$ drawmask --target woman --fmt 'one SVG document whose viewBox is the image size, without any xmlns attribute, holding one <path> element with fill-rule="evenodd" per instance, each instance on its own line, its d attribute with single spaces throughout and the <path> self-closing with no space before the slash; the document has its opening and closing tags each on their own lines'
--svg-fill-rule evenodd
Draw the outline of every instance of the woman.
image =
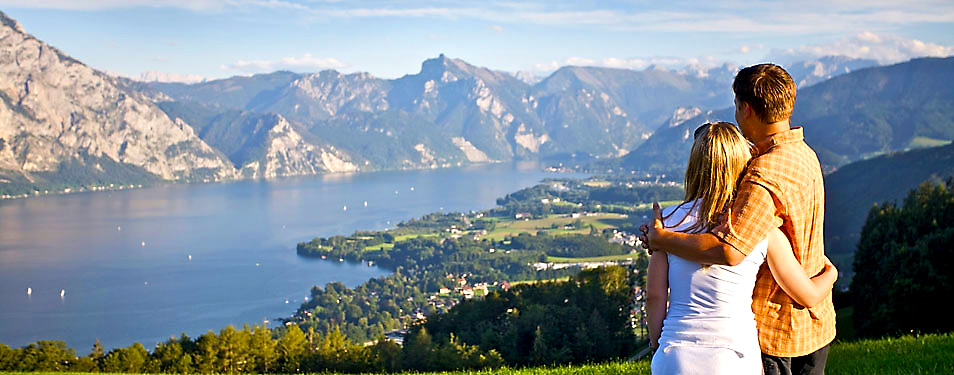
<svg viewBox="0 0 954 375">
<path fill-rule="evenodd" d="M 826 297 L 837 277 L 837 271 L 828 260 L 823 273 L 810 280 L 795 258 L 789 240 L 777 228 L 751 252 L 741 264 L 735 266 L 703 265 L 661 252 L 651 254 L 647 284 L 647 309 L 651 347 L 658 348 L 652 360 L 651 369 L 654 374 L 761 374 L 760 348 L 751 304 L 756 275 L 763 262 L 767 262 L 774 277 L 785 292 L 802 306 L 812 306 Z M 697 129 L 686 173 L 686 195 L 683 203 L 667 208 L 663 211 L 664 225 L 684 232 L 703 232 L 715 227 L 723 210 L 732 201 L 736 185 L 751 157 L 751 147 L 733 124 L 724 122 L 706 124 Z"/>
</svg>

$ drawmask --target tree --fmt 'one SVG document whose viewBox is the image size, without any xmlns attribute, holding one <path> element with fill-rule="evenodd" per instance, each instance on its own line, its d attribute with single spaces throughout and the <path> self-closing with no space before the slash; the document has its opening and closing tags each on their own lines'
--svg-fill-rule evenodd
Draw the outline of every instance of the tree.
<svg viewBox="0 0 954 375">
<path fill-rule="evenodd" d="M 95 338 L 95 341 L 90 353 L 89 352 L 89 357 L 93 359 L 94 361 L 99 362 L 102 360 L 105 355 L 105 351 L 99 340 Z"/>
<path fill-rule="evenodd" d="M 118 348 L 109 352 L 104 359 L 103 364 L 103 371 L 108 372 L 133 373 L 139 373 L 143 371 L 143 367 L 149 357 L 148 351 L 139 343 L 135 343 L 127 348 Z"/>
<path fill-rule="evenodd" d="M 196 342 L 197 348 L 196 354 L 194 358 L 198 372 L 203 373 L 222 372 L 222 367 L 219 361 L 219 350 L 220 348 L 218 336 L 210 329 L 207 333 L 200 336 Z"/>
<path fill-rule="evenodd" d="M 534 338 L 530 355 L 531 363 L 538 365 L 552 364 L 552 360 L 550 356 L 549 349 L 540 326 L 537 327 L 534 333 Z"/>
<path fill-rule="evenodd" d="M 15 369 L 15 360 L 17 356 L 16 351 L 12 349 L 8 346 L 4 344 L 0 344 L 0 371 L 11 371 Z"/>
<path fill-rule="evenodd" d="M 249 355 L 252 364 L 251 371 L 261 373 L 268 373 L 274 370 L 276 361 L 278 360 L 277 341 L 272 339 L 272 333 L 267 327 L 255 325 L 251 334 Z"/>
<path fill-rule="evenodd" d="M 852 316 L 859 336 L 874 337 L 914 332 L 948 332 L 954 330 L 954 326 L 944 310 L 935 307 L 937 298 L 954 294 L 954 254 L 950 247 L 954 240 L 954 180 L 949 179 L 945 184 L 937 185 L 929 182 L 910 192 L 901 207 L 889 202 L 872 208 L 862 229 L 853 265 L 855 273 L 850 286 L 854 309 Z"/>
<path fill-rule="evenodd" d="M 88 357 L 79 357 L 74 360 L 69 367 L 69 371 L 71 372 L 90 373 L 99 372 L 99 366 L 92 358 Z"/>
<path fill-rule="evenodd" d="M 375 371 L 392 372 L 398 372 L 401 368 L 402 358 L 402 349 L 400 345 L 381 336 L 371 348 L 372 358 L 372 365 L 369 370 Z"/>
<path fill-rule="evenodd" d="M 244 372 L 247 361 L 247 354 L 249 345 L 250 333 L 247 325 L 240 331 L 236 331 L 232 325 L 229 325 L 220 331 L 219 338 L 219 346 L 218 355 L 221 368 L 227 373 Z"/>
<path fill-rule="evenodd" d="M 154 350 L 151 356 L 152 359 L 158 362 L 159 372 L 169 373 L 176 372 L 180 358 L 185 354 L 180 343 L 174 340 L 170 340 L 165 343 L 158 344 Z"/>
<path fill-rule="evenodd" d="M 404 363 L 403 366 L 404 369 L 412 369 L 420 371 L 428 371 L 431 367 L 430 361 L 433 348 L 432 339 L 426 328 L 422 326 L 409 332 L 405 339 L 403 350 Z"/>
<path fill-rule="evenodd" d="M 278 343 L 278 350 L 283 371 L 289 373 L 297 373 L 301 371 L 302 362 L 306 349 L 306 340 L 305 336 L 299 327 L 293 325 L 288 327 Z"/>
</svg>

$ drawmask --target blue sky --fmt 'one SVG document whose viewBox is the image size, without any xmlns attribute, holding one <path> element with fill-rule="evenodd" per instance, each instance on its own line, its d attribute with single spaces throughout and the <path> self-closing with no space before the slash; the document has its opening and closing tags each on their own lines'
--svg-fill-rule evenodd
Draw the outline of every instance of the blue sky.
<svg viewBox="0 0 954 375">
<path fill-rule="evenodd" d="M 331 68 L 344 72 L 364 71 L 380 77 L 393 78 L 419 71 L 422 60 L 444 54 L 484 67 L 512 72 L 525 71 L 542 76 L 563 65 L 590 65 L 643 69 L 652 63 L 675 68 L 691 65 L 749 64 L 766 61 L 785 63 L 833 54 L 873 58 L 887 64 L 920 56 L 946 56 L 954 54 L 954 1 L 942 1 L 750 1 L 693 2 L 689 1 L 402 1 L 274 0 L 0 0 L 0 9 L 20 22 L 28 32 L 95 68 L 135 78 L 148 71 L 152 77 L 166 79 L 217 78 L 285 69 L 307 73 Z"/>
</svg>

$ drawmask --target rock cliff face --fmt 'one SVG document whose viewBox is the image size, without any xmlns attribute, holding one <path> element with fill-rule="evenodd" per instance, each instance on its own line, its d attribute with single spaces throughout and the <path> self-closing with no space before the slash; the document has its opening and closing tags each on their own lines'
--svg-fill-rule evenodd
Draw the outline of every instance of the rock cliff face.
<svg viewBox="0 0 954 375">
<path fill-rule="evenodd" d="M 350 156 L 337 150 L 333 146 L 323 145 L 315 141 L 310 142 L 283 117 L 275 115 L 273 125 L 268 128 L 263 141 L 259 146 L 263 151 L 261 156 L 253 160 L 247 161 L 241 168 L 241 176 L 251 178 L 271 178 L 287 176 L 342 172 L 354 172 L 359 170 L 358 166 L 350 161 Z"/>
<path fill-rule="evenodd" d="M 171 119 L 141 93 L 120 87 L 114 78 L 92 69 L 26 33 L 17 22 L 0 13 L 0 146 L 0 178 L 33 180 L 44 179 L 50 182 L 67 184 L 71 181 L 58 181 L 55 172 L 65 165 L 90 164 L 87 173 L 99 174 L 107 181 L 111 172 L 99 160 L 109 161 L 167 180 L 224 179 L 234 177 L 234 170 L 218 153 L 199 138 L 189 124 Z"/>
</svg>

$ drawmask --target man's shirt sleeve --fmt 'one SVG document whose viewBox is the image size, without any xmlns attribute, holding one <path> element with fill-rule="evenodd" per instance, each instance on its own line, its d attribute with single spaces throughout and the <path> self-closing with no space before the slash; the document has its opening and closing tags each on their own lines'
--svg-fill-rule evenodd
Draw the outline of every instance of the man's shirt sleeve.
<svg viewBox="0 0 954 375">
<path fill-rule="evenodd" d="M 746 178 L 741 184 L 736 197 L 732 204 L 730 216 L 723 219 L 723 223 L 712 230 L 714 235 L 746 256 L 753 250 L 758 243 L 765 239 L 770 231 L 781 226 L 782 221 L 778 214 L 773 196 L 766 187 Z"/>
</svg>

